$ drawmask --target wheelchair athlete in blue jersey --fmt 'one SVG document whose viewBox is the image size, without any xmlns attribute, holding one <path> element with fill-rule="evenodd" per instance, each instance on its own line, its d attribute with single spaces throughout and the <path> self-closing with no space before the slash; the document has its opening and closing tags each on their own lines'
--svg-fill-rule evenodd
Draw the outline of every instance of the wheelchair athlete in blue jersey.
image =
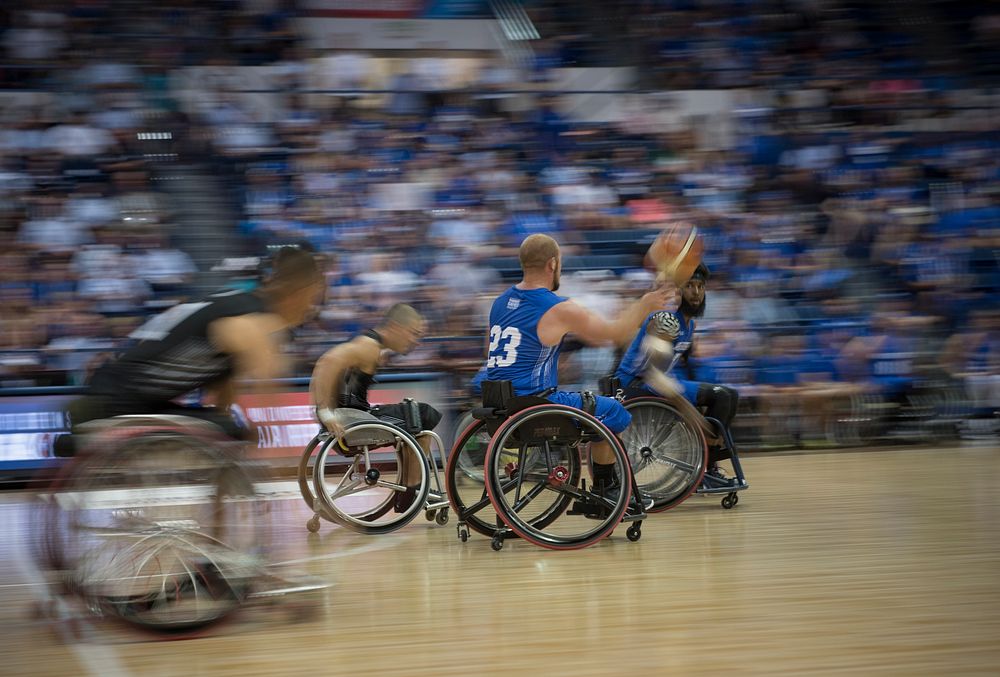
<svg viewBox="0 0 1000 677">
<path fill-rule="evenodd" d="M 528 237 L 521 243 L 519 256 L 524 280 L 510 288 L 494 301 L 490 314 L 489 340 L 485 379 L 489 381 L 510 381 L 515 395 L 543 397 L 554 403 L 592 412 L 596 418 L 615 434 L 621 433 L 629 425 L 631 417 L 620 402 L 613 398 L 597 396 L 585 406 L 584 393 L 559 391 L 557 381 L 559 353 L 565 337 L 569 334 L 588 344 L 620 344 L 633 334 L 648 315 L 664 308 L 676 291 L 672 288 L 663 288 L 648 293 L 624 310 L 615 321 L 607 321 L 568 299 L 557 295 L 561 270 L 561 254 L 557 242 L 547 235 L 537 234 Z M 595 491 L 608 494 L 616 492 L 615 457 L 609 443 L 596 441 L 591 447 Z"/>
<path fill-rule="evenodd" d="M 677 378 L 672 371 L 679 361 L 688 359 L 692 350 L 696 319 L 705 312 L 705 283 L 709 276 L 708 268 L 701 264 L 681 289 L 681 304 L 676 312 L 658 311 L 647 317 L 624 354 L 615 373 L 627 398 L 655 395 L 675 400 L 681 396 L 692 405 L 704 408 L 706 417 L 718 420 L 727 432 L 737 411 L 738 393 L 733 389 L 725 386 Z M 718 466 L 719 461 L 733 458 L 731 446 L 710 433 L 708 437 L 709 447 L 707 475 L 714 478 L 717 484 L 739 486 L 741 480 L 725 478 Z M 672 358 L 664 365 L 651 365 L 650 340 L 656 339 L 672 342 Z"/>
</svg>

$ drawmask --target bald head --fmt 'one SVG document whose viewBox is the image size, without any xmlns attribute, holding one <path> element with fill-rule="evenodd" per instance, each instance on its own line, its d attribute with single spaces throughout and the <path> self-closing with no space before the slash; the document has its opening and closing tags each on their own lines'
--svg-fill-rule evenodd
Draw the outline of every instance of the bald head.
<svg viewBox="0 0 1000 677">
<path fill-rule="evenodd" d="M 408 327 L 416 325 L 422 321 L 422 317 L 418 311 L 410 305 L 403 303 L 396 303 L 385 312 L 380 326 L 385 326 L 391 323 L 394 323 Z"/>
<path fill-rule="evenodd" d="M 559 257 L 559 246 L 555 240 L 548 235 L 540 234 L 534 234 L 527 237 L 520 245 L 519 258 L 523 272 L 535 272 L 544 270 L 551 259 Z"/>
<path fill-rule="evenodd" d="M 403 354 L 410 352 L 417 344 L 424 334 L 425 324 L 423 317 L 416 309 L 406 303 L 397 303 L 387 310 L 378 326 L 378 332 L 382 338 L 382 342 L 384 346 L 395 352 Z"/>
</svg>

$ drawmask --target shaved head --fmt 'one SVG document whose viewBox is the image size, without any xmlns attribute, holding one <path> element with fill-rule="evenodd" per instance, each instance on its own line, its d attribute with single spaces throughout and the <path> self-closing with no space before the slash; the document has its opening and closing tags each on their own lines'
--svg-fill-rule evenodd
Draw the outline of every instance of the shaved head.
<svg viewBox="0 0 1000 677">
<path fill-rule="evenodd" d="M 413 326 L 422 321 L 422 316 L 416 309 L 409 305 L 404 303 L 397 303 L 392 306 L 384 313 L 382 321 L 383 326 L 391 322 L 408 327 Z"/>
<path fill-rule="evenodd" d="M 385 313 L 378 327 L 378 332 L 381 336 L 383 345 L 393 351 L 402 354 L 409 353 L 417 344 L 424 334 L 425 327 L 424 318 L 416 309 L 406 303 L 397 303 L 390 307 Z"/>
<path fill-rule="evenodd" d="M 534 234 L 527 237 L 520 245 L 519 257 L 522 270 L 526 272 L 543 270 L 551 259 L 559 257 L 559 245 L 554 239 L 547 235 L 541 234 Z"/>
</svg>

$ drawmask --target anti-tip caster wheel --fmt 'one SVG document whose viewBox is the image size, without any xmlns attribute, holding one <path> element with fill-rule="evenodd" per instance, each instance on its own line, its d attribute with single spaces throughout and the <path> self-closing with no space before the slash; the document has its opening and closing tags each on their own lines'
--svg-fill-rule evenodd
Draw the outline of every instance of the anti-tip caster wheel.
<svg viewBox="0 0 1000 677">
<path fill-rule="evenodd" d="M 445 526 L 449 521 L 449 514 L 447 508 L 442 508 L 437 514 L 433 520 L 440 526 Z"/>
<path fill-rule="evenodd" d="M 735 494 L 728 494 L 722 499 L 721 504 L 722 507 L 727 510 L 733 508 L 736 504 Z"/>
<path fill-rule="evenodd" d="M 641 528 L 634 526 L 629 527 L 626 533 L 627 539 L 632 542 L 640 541 L 641 535 Z"/>
<path fill-rule="evenodd" d="M 503 547 L 503 538 L 499 536 L 494 536 L 491 541 L 491 548 L 495 551 L 500 551 Z"/>
<path fill-rule="evenodd" d="M 430 510 L 425 512 L 425 516 L 428 521 L 433 521 L 435 520 L 437 511 L 435 510 Z"/>
<path fill-rule="evenodd" d="M 468 541 L 469 535 L 468 529 L 462 526 L 458 527 L 458 535 L 460 540 L 464 543 Z"/>
<path fill-rule="evenodd" d="M 320 529 L 320 518 L 318 514 L 311 517 L 308 521 L 306 525 L 307 530 L 311 533 L 317 533 Z"/>
</svg>

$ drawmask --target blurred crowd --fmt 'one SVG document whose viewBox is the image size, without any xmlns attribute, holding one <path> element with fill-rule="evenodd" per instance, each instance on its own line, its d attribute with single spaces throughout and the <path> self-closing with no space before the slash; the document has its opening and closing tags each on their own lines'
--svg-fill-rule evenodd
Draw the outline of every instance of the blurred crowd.
<svg viewBox="0 0 1000 677">
<path fill-rule="evenodd" d="M 536 68 L 548 65 L 613 65 L 625 61 L 642 67 L 648 87 L 671 89 L 707 89 L 754 86 L 787 89 L 815 87 L 840 92 L 860 82 L 862 87 L 846 95 L 853 99 L 871 85 L 870 96 L 894 98 L 929 82 L 934 89 L 946 89 L 1000 73 L 1000 14 L 986 5 L 951 2 L 843 2 L 836 0 L 629 0 L 599 4 L 554 2 L 530 3 L 536 24 L 545 39 L 536 51 Z"/>
<path fill-rule="evenodd" d="M 415 353 L 397 359 L 397 369 L 448 372 L 456 399 L 481 360 L 488 302 L 517 275 L 516 246 L 528 233 L 551 232 L 565 246 L 565 291 L 610 315 L 652 282 L 641 257 L 658 230 L 674 219 L 693 220 L 705 233 L 711 277 L 691 375 L 736 386 L 753 405 L 743 418 L 762 441 L 800 443 L 862 433 L 859 422 L 991 417 L 1000 406 L 1000 265 L 1000 156 L 994 103 L 967 106 L 970 86 L 989 92 L 989 58 L 974 72 L 920 53 L 919 35 L 887 28 L 888 15 L 862 3 L 669 0 L 615 3 L 527 3 L 541 37 L 526 64 L 483 58 L 458 87 L 442 87 L 448 58 L 421 58 L 396 76 L 388 93 L 327 95 L 299 91 L 317 69 L 338 89 L 365 83 L 372 56 L 308 50 L 294 33 L 295 2 L 171 2 L 168 6 L 96 0 L 31 2 L 4 9 L 2 87 L 61 93 L 57 104 L 3 106 L 0 141 L 0 378 L 5 386 L 79 383 L 151 313 L 196 291 L 196 266 L 178 244 L 170 195 L 163 190 L 163 158 L 197 151 L 226 182 L 236 254 L 261 255 L 275 245 L 306 242 L 329 257 L 330 295 L 317 320 L 300 331 L 294 348 L 300 375 L 327 346 L 371 325 L 382 307 L 404 299 L 427 313 L 431 335 Z M 697 116 L 652 120 L 646 103 L 615 123 L 575 122 L 553 81 L 562 66 L 638 64 L 643 86 L 668 89 L 748 89 L 763 93 L 733 107 L 731 142 L 714 144 Z M 170 84 L 177 68 L 217 65 L 279 65 L 283 83 L 263 116 L 252 98 L 220 88 L 187 108 Z M 965 40 L 958 56 L 997 54 L 998 16 L 962 10 L 953 27 Z M 590 388 L 615 365 L 613 349 L 585 349 L 566 357 L 562 382 Z M 150 130 L 170 130 L 169 154 L 151 152 Z M 788 429 L 789 410 L 803 425 Z"/>
</svg>

